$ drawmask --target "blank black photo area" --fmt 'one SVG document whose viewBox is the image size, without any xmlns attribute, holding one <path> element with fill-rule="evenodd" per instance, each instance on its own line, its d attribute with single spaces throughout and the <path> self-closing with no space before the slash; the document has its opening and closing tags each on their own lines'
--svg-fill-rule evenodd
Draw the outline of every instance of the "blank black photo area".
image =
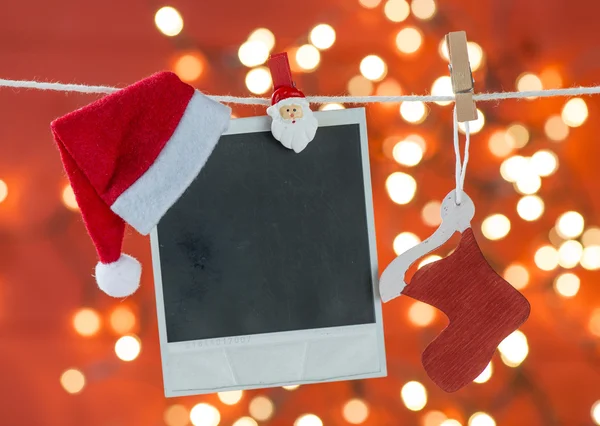
<svg viewBox="0 0 600 426">
<path fill-rule="evenodd" d="M 267 131 L 222 136 L 206 165 L 184 194 L 162 219 L 157 228 L 167 340 L 173 342 L 375 323 L 372 264 L 369 242 L 369 229 L 359 123 L 320 127 L 315 138 L 300 155 L 285 148 Z"/>
</svg>

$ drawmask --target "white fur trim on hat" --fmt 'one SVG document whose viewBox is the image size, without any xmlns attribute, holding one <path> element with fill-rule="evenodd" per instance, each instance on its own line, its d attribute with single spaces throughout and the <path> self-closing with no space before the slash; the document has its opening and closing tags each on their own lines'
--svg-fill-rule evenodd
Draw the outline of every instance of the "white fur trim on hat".
<svg viewBox="0 0 600 426">
<path fill-rule="evenodd" d="M 125 254 L 121 254 L 120 258 L 114 262 L 106 264 L 100 262 L 96 265 L 95 272 L 96 281 L 100 289 L 108 295 L 116 298 L 120 298 L 128 296 L 134 293 L 139 286 L 141 275 L 141 264 L 134 258 Z"/>
</svg>

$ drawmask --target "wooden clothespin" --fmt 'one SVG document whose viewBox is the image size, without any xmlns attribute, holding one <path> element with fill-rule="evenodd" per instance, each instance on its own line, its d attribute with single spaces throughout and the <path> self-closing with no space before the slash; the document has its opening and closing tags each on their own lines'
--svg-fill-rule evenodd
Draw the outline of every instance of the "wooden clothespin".
<svg viewBox="0 0 600 426">
<path fill-rule="evenodd" d="M 477 110 L 473 99 L 474 87 L 474 82 L 468 56 L 466 31 L 459 31 L 457 32 L 452 32 L 446 35 L 446 43 L 448 48 L 450 61 L 449 67 L 452 83 L 453 91 L 456 97 L 456 104 L 457 118 L 459 122 L 471 121 L 477 119 Z"/>
</svg>

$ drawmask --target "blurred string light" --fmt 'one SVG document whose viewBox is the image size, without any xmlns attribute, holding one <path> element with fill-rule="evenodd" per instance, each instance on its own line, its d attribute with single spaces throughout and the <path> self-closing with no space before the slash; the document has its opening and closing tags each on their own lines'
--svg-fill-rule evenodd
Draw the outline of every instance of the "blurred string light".
<svg viewBox="0 0 600 426">
<path fill-rule="evenodd" d="M 557 268 L 559 263 L 559 258 L 558 251 L 553 247 L 549 245 L 546 245 L 539 248 L 536 252 L 534 256 L 534 262 L 538 268 L 544 271 L 549 271 L 553 270 Z"/>
<path fill-rule="evenodd" d="M 221 402 L 227 405 L 234 405 L 238 403 L 241 399 L 243 395 L 243 391 L 241 390 L 233 390 L 235 391 L 218 392 L 218 397 Z"/>
<path fill-rule="evenodd" d="M 310 42 L 318 49 L 323 50 L 330 48 L 334 44 L 336 37 L 335 31 L 331 25 L 325 24 L 319 24 L 312 29 L 310 33 L 309 38 Z"/>
<path fill-rule="evenodd" d="M 543 89 L 542 81 L 540 79 L 537 75 L 530 73 L 522 73 L 517 79 L 516 84 L 518 92 L 531 91 L 538 91 Z M 534 99 L 537 97 L 527 97 L 528 100 Z"/>
<path fill-rule="evenodd" d="M 198 403 L 191 409 L 190 414 L 190 419 L 191 423 L 195 426 L 218 426 L 221 420 L 221 416 L 219 410 L 213 406 L 207 403 Z"/>
<path fill-rule="evenodd" d="M 114 349 L 117 356 L 120 359 L 127 362 L 135 360 L 139 356 L 141 349 L 141 343 L 138 337 L 134 335 L 126 335 L 119 338 L 115 344 L 115 348 Z"/>
<path fill-rule="evenodd" d="M 583 247 L 581 243 L 577 241 L 573 240 L 567 240 L 561 244 L 558 250 L 559 258 L 559 265 L 566 269 L 570 269 L 575 267 L 580 261 L 582 257 L 583 253 Z"/>
<path fill-rule="evenodd" d="M 406 166 L 410 167 L 415 166 L 420 162 L 423 157 L 423 147 L 417 142 L 413 140 L 407 139 L 398 142 L 394 147 L 392 153 L 394 160 L 400 164 Z"/>
<path fill-rule="evenodd" d="M 307 71 L 311 71 L 315 70 L 318 66 L 320 62 L 320 53 L 318 49 L 314 46 L 310 44 L 306 44 L 299 47 L 296 51 L 295 58 L 298 65 L 302 70 Z"/>
<path fill-rule="evenodd" d="M 421 214 L 424 223 L 432 227 L 439 226 L 441 223 L 441 202 L 436 200 L 432 200 L 427 203 L 423 208 Z"/>
<path fill-rule="evenodd" d="M 400 96 L 402 93 L 402 89 L 399 83 L 395 79 L 391 78 L 387 78 L 378 85 L 376 91 L 376 95 L 381 96 Z M 394 104 L 384 103 L 383 106 L 390 106 Z"/>
<path fill-rule="evenodd" d="M 462 425 L 458 420 L 454 419 L 446 419 L 442 423 L 441 422 L 439 426 L 462 426 Z"/>
<path fill-rule="evenodd" d="M 596 308 L 592 313 L 588 324 L 589 331 L 596 337 L 600 337 L 600 308 Z"/>
<path fill-rule="evenodd" d="M 258 426 L 258 423 L 253 418 L 246 416 L 240 418 L 234 422 L 232 426 Z"/>
<path fill-rule="evenodd" d="M 472 71 L 476 71 L 480 68 L 482 64 L 484 59 L 484 55 L 483 50 L 480 45 L 474 42 L 470 41 L 467 44 L 467 49 L 469 58 L 469 62 L 471 66 Z"/>
<path fill-rule="evenodd" d="M 294 423 L 294 426 L 323 426 L 323 423 L 321 419 L 317 416 L 309 413 L 310 414 L 305 414 L 297 418 Z"/>
<path fill-rule="evenodd" d="M 547 137 L 551 140 L 556 142 L 565 140 L 569 134 L 569 128 L 562 120 L 561 116 L 557 115 L 551 115 L 546 121 L 544 127 L 544 131 Z"/>
<path fill-rule="evenodd" d="M 404 0 L 388 0 L 384 6 L 384 14 L 390 21 L 395 22 L 401 22 L 407 19 L 410 13 L 410 7 L 408 3 Z"/>
<path fill-rule="evenodd" d="M 248 38 L 249 41 L 258 41 L 263 43 L 267 48 L 270 52 L 274 48 L 275 42 L 275 37 L 273 33 L 269 29 L 265 28 L 258 28 L 252 32 Z"/>
<path fill-rule="evenodd" d="M 488 147 L 493 155 L 500 158 L 503 158 L 511 154 L 515 147 L 515 141 L 513 137 L 506 131 L 499 130 L 494 132 L 490 137 L 488 141 Z M 449 91 L 452 91 L 451 86 Z"/>
<path fill-rule="evenodd" d="M 0 203 L 6 200 L 7 196 L 8 196 L 8 187 L 6 183 L 1 178 L 0 180 Z"/>
<path fill-rule="evenodd" d="M 596 227 L 591 227 L 586 229 L 581 238 L 581 240 L 584 246 L 596 246 L 600 245 L 600 228 Z"/>
<path fill-rule="evenodd" d="M 592 245 L 584 248 L 580 262 L 582 267 L 587 270 L 596 270 L 600 269 L 600 246 L 596 245 L 597 246 Z"/>
<path fill-rule="evenodd" d="M 528 342 L 526 336 L 519 330 L 517 330 L 508 336 L 499 344 L 498 349 L 501 355 L 501 358 L 504 364 L 510 367 L 517 367 L 525 360 L 529 352 Z"/>
<path fill-rule="evenodd" d="M 529 195 L 534 194 L 540 190 L 542 182 L 539 175 L 535 173 L 531 167 L 527 167 L 529 168 L 523 170 L 514 185 L 516 190 L 520 193 L 524 195 Z M 528 163 L 530 165 L 529 160 Z"/>
<path fill-rule="evenodd" d="M 425 388 L 420 382 L 416 381 L 410 381 L 403 386 L 401 390 L 401 397 L 405 405 L 409 410 L 414 411 L 420 411 L 426 406 L 427 402 L 427 393 Z"/>
<path fill-rule="evenodd" d="M 399 255 L 405 252 L 411 248 L 419 244 L 421 241 L 418 236 L 413 233 L 409 232 L 402 232 L 396 236 L 393 242 L 393 248 L 396 254 Z"/>
<path fill-rule="evenodd" d="M 161 8 L 156 12 L 155 17 L 155 23 L 160 32 L 167 36 L 172 37 L 177 35 L 182 32 L 183 26 L 183 19 L 179 12 L 174 8 L 170 6 L 166 6 Z"/>
<path fill-rule="evenodd" d="M 423 39 L 421 32 L 417 28 L 411 27 L 406 27 L 398 32 L 396 38 L 396 45 L 399 51 L 405 54 L 411 54 L 416 52 L 421 46 Z"/>
<path fill-rule="evenodd" d="M 529 165 L 529 160 L 522 156 L 516 155 L 508 158 L 502 162 L 500 169 L 501 176 L 508 182 L 516 182 L 524 173 L 528 169 Z"/>
<path fill-rule="evenodd" d="M 528 129 L 523 125 L 518 123 L 514 123 L 507 128 L 507 135 L 513 139 L 515 148 L 522 148 L 527 145 L 529 140 L 530 136 Z"/>
<path fill-rule="evenodd" d="M 440 41 L 440 42 L 438 46 L 438 52 L 442 58 L 446 60 L 447 61 L 449 61 L 449 53 L 448 46 L 447 46 L 445 38 Z"/>
<path fill-rule="evenodd" d="M 554 89 L 562 87 L 562 78 L 559 72 L 555 69 L 550 67 L 543 70 L 540 74 L 540 78 L 542 81 L 544 87 L 550 89 Z"/>
<path fill-rule="evenodd" d="M 370 9 L 377 7 L 381 2 L 381 0 L 359 0 L 359 3 L 364 7 Z"/>
<path fill-rule="evenodd" d="M 249 91 L 255 94 L 263 94 L 267 92 L 271 87 L 272 83 L 271 76 L 269 70 L 265 67 L 259 67 L 250 70 L 247 74 L 245 79 L 245 83 Z"/>
<path fill-rule="evenodd" d="M 175 404 L 170 406 L 164 411 L 163 418 L 164 421 L 167 426 L 188 426 L 189 413 L 187 409 L 183 405 L 179 404 Z"/>
<path fill-rule="evenodd" d="M 69 209 L 74 211 L 78 211 L 79 209 L 74 193 L 71 186 L 68 184 L 63 188 L 62 195 L 62 200 L 64 205 Z M 5 195 L 2 199 L 2 188 L 0 183 L 0 203 L 6 196 L 6 190 L 4 191 Z"/>
<path fill-rule="evenodd" d="M 323 111 L 338 110 L 345 109 L 344 105 L 343 105 L 339 103 L 327 103 L 329 104 L 325 104 L 320 107 L 319 110 Z"/>
<path fill-rule="evenodd" d="M 554 282 L 554 288 L 557 293 L 561 296 L 568 298 L 574 297 L 578 292 L 580 288 L 580 280 L 578 276 L 572 273 L 563 273 L 556 278 Z"/>
<path fill-rule="evenodd" d="M 519 290 L 525 288 L 529 281 L 529 273 L 526 267 L 522 265 L 517 263 L 513 263 L 508 266 L 504 271 L 503 275 L 504 279 L 510 283 L 514 287 Z"/>
<path fill-rule="evenodd" d="M 238 50 L 238 57 L 241 63 L 247 67 L 254 67 L 265 63 L 269 56 L 269 50 L 267 45 L 263 42 L 259 40 L 248 40 L 242 44 Z"/>
<path fill-rule="evenodd" d="M 504 238 L 509 232 L 511 227 L 510 220 L 505 216 L 501 214 L 495 214 L 491 215 L 484 219 L 481 226 L 482 232 L 485 237 L 491 240 L 498 240 Z"/>
<path fill-rule="evenodd" d="M 584 229 L 584 220 L 583 216 L 579 213 L 575 211 L 568 211 L 560 216 L 557 220 L 556 224 L 556 228 L 558 235 L 564 239 L 575 238 L 581 235 Z"/>
<path fill-rule="evenodd" d="M 417 188 L 417 184 L 414 178 L 406 173 L 398 172 L 393 172 L 386 180 L 386 189 L 392 201 L 402 205 L 409 203 L 414 197 Z"/>
<path fill-rule="evenodd" d="M 424 103 L 420 101 L 412 101 L 408 102 L 406 101 L 400 103 L 400 114 L 404 120 L 410 123 L 414 124 L 418 124 L 424 121 L 428 112 Z"/>
<path fill-rule="evenodd" d="M 468 422 L 468 426 L 496 426 L 496 422 L 489 414 L 482 412 L 476 412 L 470 417 Z"/>
<path fill-rule="evenodd" d="M 136 325 L 136 318 L 134 314 L 131 309 L 125 306 L 117 306 L 112 312 L 109 319 L 111 327 L 116 333 L 122 334 L 126 334 L 132 331 Z"/>
<path fill-rule="evenodd" d="M 286 390 L 291 391 L 298 389 L 301 386 L 299 385 L 290 385 L 286 386 L 282 386 L 282 388 Z"/>
<path fill-rule="evenodd" d="M 450 76 L 441 76 L 436 79 L 433 84 L 431 90 L 431 94 L 434 96 L 453 96 L 453 92 L 451 78 Z M 435 101 L 439 105 L 448 105 L 452 103 L 451 101 Z"/>
<path fill-rule="evenodd" d="M 365 422 L 369 414 L 369 409 L 367 405 L 363 400 L 354 398 L 350 400 L 343 406 L 342 413 L 344 418 L 348 423 L 353 424 L 360 424 Z"/>
<path fill-rule="evenodd" d="M 411 7 L 412 14 L 417 18 L 421 20 L 429 20 L 435 15 L 436 11 L 436 5 L 434 0 L 412 0 Z"/>
<path fill-rule="evenodd" d="M 519 216 L 523 219 L 527 221 L 534 221 L 540 218 L 544 212 L 545 206 L 543 200 L 539 196 L 533 195 L 526 195 L 519 200 L 517 204 L 517 212 Z"/>
<path fill-rule="evenodd" d="M 559 235 L 556 229 L 556 227 L 552 227 L 549 231 L 548 234 L 548 238 L 551 243 L 556 247 L 558 247 L 566 239 Z"/>
<path fill-rule="evenodd" d="M 95 310 L 88 308 L 83 308 L 78 310 L 73 317 L 73 326 L 77 333 L 83 336 L 90 336 L 94 335 L 99 331 L 101 324 L 100 316 Z"/>
<path fill-rule="evenodd" d="M 429 264 L 437 261 L 442 259 L 442 257 L 438 255 L 433 254 L 427 256 L 422 259 L 417 268 L 420 269 L 425 266 Z"/>
<path fill-rule="evenodd" d="M 202 58 L 197 54 L 190 53 L 186 53 L 178 57 L 173 66 L 174 72 L 184 81 L 188 82 L 192 82 L 198 80 L 202 74 L 204 70 L 204 66 Z"/>
<path fill-rule="evenodd" d="M 273 416 L 274 412 L 274 405 L 272 401 L 268 398 L 264 396 L 257 396 L 251 400 L 249 406 L 249 412 L 252 417 L 259 421 L 267 421 Z"/>
<path fill-rule="evenodd" d="M 68 369 L 61 375 L 60 380 L 61 385 L 65 391 L 71 394 L 76 394 L 81 392 L 85 386 L 86 382 L 85 377 L 82 372 L 76 369 Z"/>
<path fill-rule="evenodd" d="M 485 117 L 482 111 L 478 109 L 477 110 L 477 119 L 469 122 L 470 129 L 470 133 L 473 134 L 478 133 L 483 127 L 485 123 Z M 464 134 L 465 132 L 465 123 L 459 121 L 458 126 L 460 131 Z"/>
<path fill-rule="evenodd" d="M 426 413 L 425 414 L 422 419 L 422 426 L 439 426 L 448 418 L 442 411 L 433 410 Z"/>
<path fill-rule="evenodd" d="M 350 79 L 347 86 L 348 92 L 351 96 L 367 96 L 372 93 L 374 88 L 373 83 L 362 75 L 356 75 Z"/>
<path fill-rule="evenodd" d="M 477 378 L 473 380 L 474 383 L 481 384 L 488 382 L 492 376 L 493 370 L 492 362 L 490 361 L 483 371 L 480 374 Z"/>
<path fill-rule="evenodd" d="M 427 304 L 422 302 L 416 301 L 411 306 L 408 311 L 408 315 L 409 319 L 413 324 L 417 326 L 424 327 L 430 325 L 434 321 L 436 313 L 435 308 Z"/>
<path fill-rule="evenodd" d="M 534 172 L 540 176 L 545 177 L 552 175 L 556 171 L 558 167 L 558 159 L 557 155 L 553 152 L 549 150 L 539 150 L 532 155 L 530 162 L 532 168 Z"/>
<path fill-rule="evenodd" d="M 382 80 L 385 76 L 387 72 L 387 66 L 383 59 L 376 55 L 368 55 L 362 59 L 359 68 L 362 75 L 366 78 L 372 81 L 378 81 Z"/>
<path fill-rule="evenodd" d="M 564 123 L 570 127 L 578 127 L 582 125 L 586 120 L 588 116 L 588 110 L 587 106 L 585 102 L 582 98 L 573 98 L 566 102 L 562 110 L 561 116 Z"/>
<path fill-rule="evenodd" d="M 591 417 L 592 419 L 596 425 L 600 425 L 600 400 L 598 400 L 592 405 L 591 410 Z"/>
</svg>

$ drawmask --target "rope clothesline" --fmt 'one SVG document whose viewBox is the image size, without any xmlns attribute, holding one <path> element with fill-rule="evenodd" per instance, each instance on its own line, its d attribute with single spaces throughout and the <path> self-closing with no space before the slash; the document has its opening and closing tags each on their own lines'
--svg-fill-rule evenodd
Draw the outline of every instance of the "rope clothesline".
<svg viewBox="0 0 600 426">
<path fill-rule="evenodd" d="M 455 100 L 454 95 L 404 95 L 400 96 L 307 96 L 308 101 L 315 104 L 336 103 L 364 104 L 369 103 L 394 103 L 419 101 L 424 103 L 441 102 L 451 102 Z M 490 93 L 480 93 L 472 95 L 475 101 L 488 101 L 542 97 L 550 97 L 586 95 L 600 94 L 600 86 L 591 86 L 587 87 L 581 87 L 527 91 L 500 92 Z M 31 80 L 16 80 L 0 79 L 0 87 L 23 88 L 28 89 L 97 94 L 110 94 L 121 89 L 113 87 L 106 86 L 75 84 L 69 84 L 54 82 L 43 82 Z M 210 98 L 222 103 L 252 105 L 270 105 L 270 99 L 257 97 L 246 97 L 223 95 L 209 95 Z"/>
</svg>

